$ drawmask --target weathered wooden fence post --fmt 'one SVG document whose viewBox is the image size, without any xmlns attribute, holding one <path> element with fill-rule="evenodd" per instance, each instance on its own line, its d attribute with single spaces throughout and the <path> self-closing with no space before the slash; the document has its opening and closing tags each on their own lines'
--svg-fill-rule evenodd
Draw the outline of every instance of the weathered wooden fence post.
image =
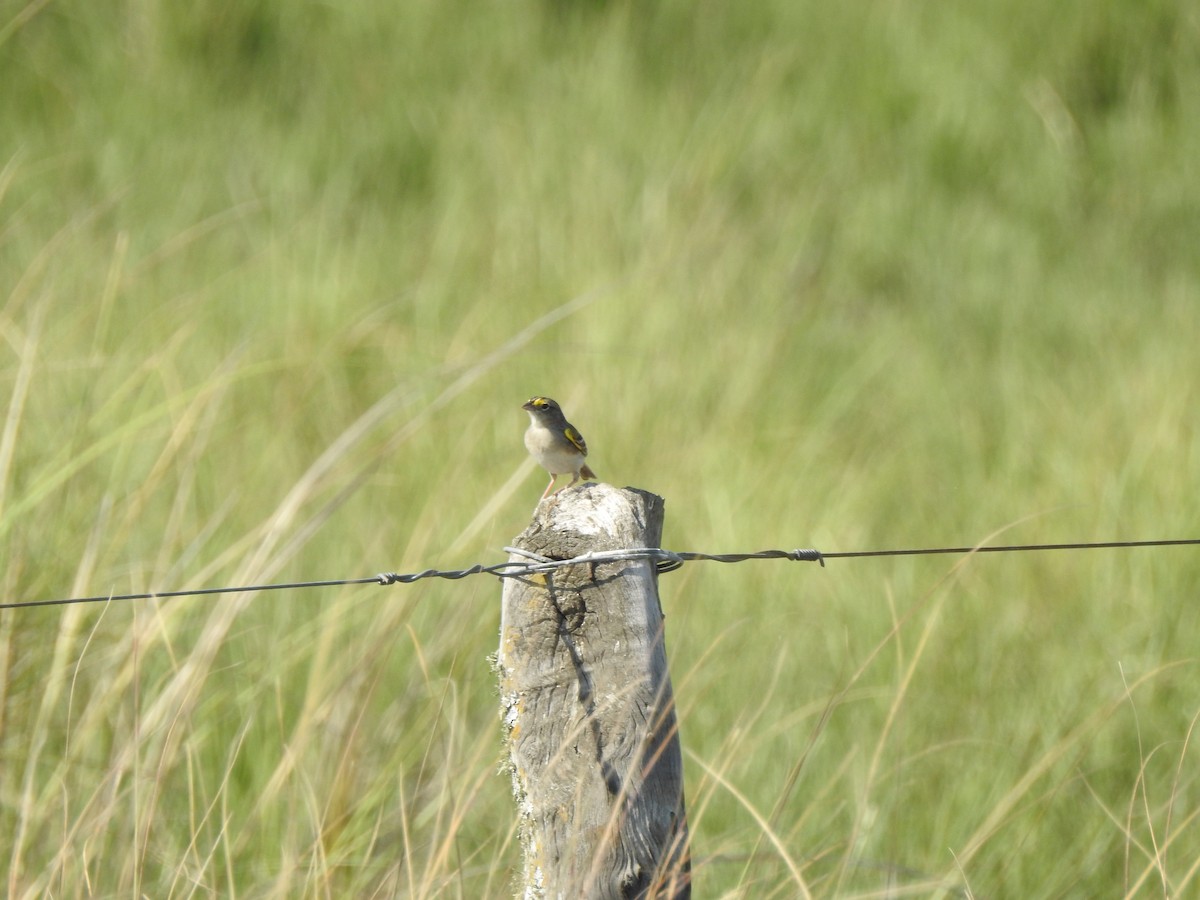
<svg viewBox="0 0 1200 900">
<path fill-rule="evenodd" d="M 547 575 L 504 579 L 498 671 L 502 709 L 524 852 L 523 897 L 555 900 L 653 898 L 690 898 L 690 864 L 680 745 L 666 658 L 655 562 L 642 560 L 566 566 Z M 570 559 L 591 551 L 661 546 L 663 499 L 647 492 L 590 484 L 560 493 L 538 506 L 533 520 L 514 546 L 552 559 Z"/>
</svg>

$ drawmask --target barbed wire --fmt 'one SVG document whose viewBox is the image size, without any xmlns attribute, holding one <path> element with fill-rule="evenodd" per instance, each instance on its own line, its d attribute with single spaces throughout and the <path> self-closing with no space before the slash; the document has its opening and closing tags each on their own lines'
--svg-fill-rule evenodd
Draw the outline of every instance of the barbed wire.
<svg viewBox="0 0 1200 900">
<path fill-rule="evenodd" d="M 824 568 L 826 560 L 838 559 L 953 554 L 1109 549 L 1200 545 L 1200 539 L 1151 540 L 922 548 L 827 552 L 814 549 L 768 550 L 745 553 L 712 554 L 651 548 L 629 548 L 607 551 L 594 551 L 567 559 L 555 559 L 514 547 L 504 547 L 505 552 L 525 558 L 525 562 L 511 560 L 491 565 L 476 564 L 468 568 L 453 570 L 428 569 L 413 573 L 384 572 L 372 577 L 211 588 L 0 603 L 0 610 L 56 606 L 87 603 L 177 598 L 191 596 L 375 584 L 383 585 L 406 584 L 429 578 L 456 580 L 479 574 L 489 574 L 501 578 L 518 578 L 548 573 L 565 566 L 653 560 L 659 573 L 675 571 L 691 560 L 733 563 L 755 560 L 780 559 L 802 562 L 817 562 Z"/>
</svg>

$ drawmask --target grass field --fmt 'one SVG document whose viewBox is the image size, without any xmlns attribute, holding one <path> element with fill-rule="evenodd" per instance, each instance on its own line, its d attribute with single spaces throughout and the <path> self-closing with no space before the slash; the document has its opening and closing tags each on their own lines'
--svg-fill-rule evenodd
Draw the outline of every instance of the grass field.
<svg viewBox="0 0 1200 900">
<path fill-rule="evenodd" d="M 587 437 L 600 478 L 665 496 L 667 548 L 714 552 L 814 546 L 829 551 L 925 546 L 1200 537 L 1200 10 L 1175 0 L 979 4 L 512 0 L 504 3 L 17 1 L 0 3 L 0 569 L 3 602 L 368 575 L 493 562 L 525 524 L 545 481 L 523 451 L 524 399 L 555 395 Z M 661 581 L 684 749 L 698 897 L 1173 897 L 1200 893 L 1200 552 L 1189 547 L 725 566 L 695 563 Z M 0 867 L 6 897 L 512 897 L 519 859 L 492 672 L 501 588 L 473 579 L 0 611 Z"/>
</svg>

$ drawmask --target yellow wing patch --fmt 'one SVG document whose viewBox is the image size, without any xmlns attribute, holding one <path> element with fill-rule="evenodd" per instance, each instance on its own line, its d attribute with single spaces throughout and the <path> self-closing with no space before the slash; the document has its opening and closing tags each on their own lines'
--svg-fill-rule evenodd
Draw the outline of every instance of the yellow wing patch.
<svg viewBox="0 0 1200 900">
<path fill-rule="evenodd" d="M 586 443 L 582 435 L 571 426 L 567 425 L 564 431 L 565 436 L 585 457 L 588 452 Z"/>
</svg>

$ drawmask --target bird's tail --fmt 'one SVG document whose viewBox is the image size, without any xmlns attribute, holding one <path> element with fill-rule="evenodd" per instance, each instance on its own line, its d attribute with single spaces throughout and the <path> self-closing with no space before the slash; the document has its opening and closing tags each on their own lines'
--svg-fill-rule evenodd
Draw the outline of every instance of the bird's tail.
<svg viewBox="0 0 1200 900">
<path fill-rule="evenodd" d="M 585 464 L 580 471 L 581 477 L 586 480 L 598 480 L 598 476 Z"/>
</svg>

